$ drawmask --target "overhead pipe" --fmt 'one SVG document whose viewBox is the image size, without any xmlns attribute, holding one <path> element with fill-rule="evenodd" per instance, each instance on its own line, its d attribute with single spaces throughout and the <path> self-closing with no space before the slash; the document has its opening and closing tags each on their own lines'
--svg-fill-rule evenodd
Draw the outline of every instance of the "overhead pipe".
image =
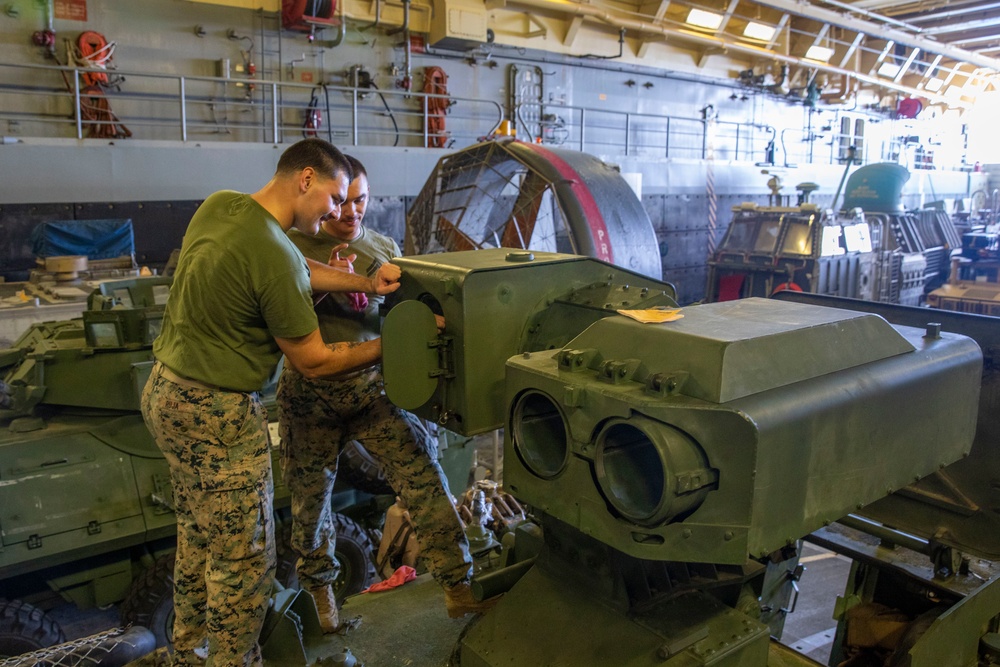
<svg viewBox="0 0 1000 667">
<path fill-rule="evenodd" d="M 341 45 L 346 35 L 346 17 L 343 6 L 343 3 L 341 3 L 340 17 L 337 35 L 335 39 L 327 41 L 323 45 L 329 48 L 334 48 Z"/>
<path fill-rule="evenodd" d="M 406 90 L 410 90 L 412 82 L 411 71 L 411 55 L 410 32 L 410 10 L 411 0 L 402 0 L 403 8 L 403 25 L 397 28 L 387 31 L 387 35 L 391 36 L 403 32 L 405 58 L 404 63 L 404 74 L 402 87 Z"/>
<path fill-rule="evenodd" d="M 709 47 L 713 47 L 757 57 L 809 68 L 833 74 L 850 76 L 871 85 L 894 90 L 918 97 L 929 98 L 937 102 L 947 102 L 943 96 L 930 94 L 926 91 L 833 65 L 782 54 L 764 47 L 727 41 L 714 35 L 704 34 L 684 29 L 655 24 L 645 21 L 615 16 L 608 11 L 592 5 L 585 5 L 559 0 L 508 0 L 508 6 L 517 6 L 555 12 L 597 20 L 617 28 L 675 38 Z M 773 0 L 761 0 L 766 3 Z"/>
<path fill-rule="evenodd" d="M 375 15 L 374 22 L 368 25 L 361 27 L 365 30 L 372 29 L 377 29 L 380 23 L 381 0 L 375 0 L 375 8 L 374 13 Z M 341 3 L 342 7 L 344 3 Z"/>
<path fill-rule="evenodd" d="M 856 78 L 842 75 L 837 78 L 839 82 L 837 89 L 825 92 L 821 96 L 822 100 L 828 104 L 844 104 L 856 96 L 858 91 L 858 86 Z"/>
</svg>

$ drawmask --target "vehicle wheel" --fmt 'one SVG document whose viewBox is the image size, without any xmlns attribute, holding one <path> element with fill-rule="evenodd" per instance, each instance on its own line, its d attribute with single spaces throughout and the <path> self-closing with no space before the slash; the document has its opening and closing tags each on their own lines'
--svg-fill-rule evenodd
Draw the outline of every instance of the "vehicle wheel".
<svg viewBox="0 0 1000 667">
<path fill-rule="evenodd" d="M 376 550 L 367 533 L 360 525 L 348 517 L 334 513 L 334 520 L 337 536 L 335 550 L 336 556 L 341 565 L 341 572 L 334 584 L 334 591 L 337 599 L 341 600 L 350 595 L 357 594 L 376 581 L 375 555 Z"/>
<path fill-rule="evenodd" d="M 335 554 L 341 566 L 341 573 L 333 585 L 335 597 L 340 603 L 346 597 L 360 592 L 376 581 L 376 571 L 374 559 L 376 552 L 372 542 L 365 530 L 356 522 L 342 514 L 334 514 L 333 519 L 337 536 L 335 550 Z M 277 540 L 277 561 L 276 577 L 283 586 L 297 588 L 299 583 L 295 570 L 297 557 L 290 545 L 291 523 L 289 519 L 279 528 Z"/>
<path fill-rule="evenodd" d="M 395 493 L 387 481 L 384 470 L 375 458 L 357 441 L 349 441 L 341 451 L 338 473 L 356 489 L 375 495 Z"/>
<path fill-rule="evenodd" d="M 65 636 L 59 625 L 42 610 L 19 600 L 0 600 L 0 657 L 12 657 L 65 642 Z"/>
<path fill-rule="evenodd" d="M 174 618 L 173 589 L 173 579 L 175 552 L 171 552 L 158 558 L 153 565 L 133 581 L 121 606 L 122 623 L 146 627 L 155 635 L 157 648 L 172 646 L 172 633 Z"/>
</svg>

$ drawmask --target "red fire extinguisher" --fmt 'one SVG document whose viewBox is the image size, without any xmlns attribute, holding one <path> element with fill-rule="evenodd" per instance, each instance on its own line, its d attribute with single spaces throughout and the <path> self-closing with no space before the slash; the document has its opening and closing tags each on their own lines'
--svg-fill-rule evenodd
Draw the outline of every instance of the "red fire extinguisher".
<svg viewBox="0 0 1000 667">
<path fill-rule="evenodd" d="M 316 137 L 322 124 L 322 116 L 319 107 L 319 99 L 314 88 L 310 101 L 306 108 L 305 117 L 305 121 L 303 127 L 303 136 L 307 138 L 312 137 Z"/>
</svg>

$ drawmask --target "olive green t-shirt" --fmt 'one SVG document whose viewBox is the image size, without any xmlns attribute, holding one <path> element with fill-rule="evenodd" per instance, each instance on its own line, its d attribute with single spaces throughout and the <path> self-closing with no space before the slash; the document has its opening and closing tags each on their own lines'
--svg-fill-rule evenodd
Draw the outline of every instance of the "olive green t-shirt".
<svg viewBox="0 0 1000 667">
<path fill-rule="evenodd" d="M 370 277 L 375 275 L 380 266 L 401 254 L 397 244 L 393 239 L 362 226 L 358 238 L 351 241 L 339 239 L 320 229 L 316 237 L 291 229 L 287 235 L 304 256 L 322 263 L 328 263 L 332 248 L 347 242 L 348 248 L 340 253 L 341 258 L 355 253 L 357 257 L 353 264 L 356 273 Z M 379 306 L 384 300 L 383 296 L 368 294 L 368 307 L 362 312 L 355 311 L 345 293 L 330 293 L 315 306 L 323 339 L 326 343 L 345 342 L 359 342 L 377 338 L 380 334 Z"/>
<path fill-rule="evenodd" d="M 166 308 L 162 329 L 152 348 L 157 359 L 178 374 L 212 385 L 245 392 L 259 391 L 273 373 L 281 354 L 274 337 L 295 338 L 316 330 L 317 320 L 312 304 L 308 265 L 273 217 L 249 195 L 231 191 L 212 194 L 196 211 L 187 229 Z"/>
</svg>

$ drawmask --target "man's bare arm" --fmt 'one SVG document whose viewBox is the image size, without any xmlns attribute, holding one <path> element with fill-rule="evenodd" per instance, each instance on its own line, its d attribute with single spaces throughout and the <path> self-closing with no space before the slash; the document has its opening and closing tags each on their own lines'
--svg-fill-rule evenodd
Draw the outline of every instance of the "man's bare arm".
<svg viewBox="0 0 1000 667">
<path fill-rule="evenodd" d="M 381 357 L 381 339 L 362 342 L 335 343 L 329 344 L 323 342 L 320 332 L 317 328 L 311 333 L 301 337 L 293 338 L 275 337 L 276 342 L 293 368 L 309 379 L 334 378 L 342 374 L 366 368 L 378 362 Z"/>
<path fill-rule="evenodd" d="M 381 266 L 375 276 L 370 278 L 349 272 L 306 258 L 310 271 L 310 282 L 313 292 L 363 292 L 384 295 L 395 291 L 399 286 L 400 268 L 394 264 L 386 263 Z"/>
</svg>

